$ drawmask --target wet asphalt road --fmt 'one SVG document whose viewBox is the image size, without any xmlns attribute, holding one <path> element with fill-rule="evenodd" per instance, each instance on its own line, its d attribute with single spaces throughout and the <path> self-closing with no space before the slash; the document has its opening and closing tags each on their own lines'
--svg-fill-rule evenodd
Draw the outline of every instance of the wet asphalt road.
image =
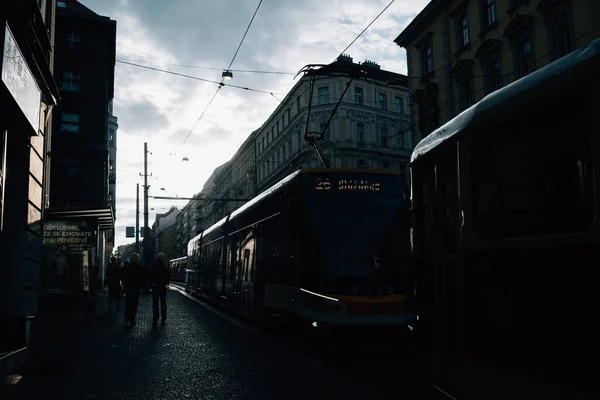
<svg viewBox="0 0 600 400">
<path fill-rule="evenodd" d="M 47 398 L 74 399 L 355 399 L 387 398 L 402 399 L 431 398 L 427 395 L 416 396 L 415 381 L 408 363 L 390 347 L 381 348 L 377 351 L 355 348 L 348 352 L 337 349 L 313 349 L 280 339 L 276 334 L 259 331 L 242 321 L 173 290 L 168 293 L 169 317 L 166 324 L 157 328 L 151 326 L 151 295 L 140 297 L 137 325 L 132 328 L 123 325 L 122 312 L 106 311 L 106 295 L 99 294 L 97 311 L 70 311 L 44 317 L 45 337 L 38 339 L 30 367 L 24 373 L 24 381 L 7 397 L 13 400 Z"/>
</svg>

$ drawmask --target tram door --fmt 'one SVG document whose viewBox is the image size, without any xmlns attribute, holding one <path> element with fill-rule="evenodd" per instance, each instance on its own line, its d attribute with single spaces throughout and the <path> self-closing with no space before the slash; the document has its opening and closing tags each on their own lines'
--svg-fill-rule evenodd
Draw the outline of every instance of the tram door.
<svg viewBox="0 0 600 400">
<path fill-rule="evenodd" d="M 251 236 L 240 249 L 240 260 L 241 272 L 240 276 L 241 282 L 241 312 L 244 317 L 252 317 L 253 313 L 255 270 L 255 240 L 254 236 Z"/>
<path fill-rule="evenodd" d="M 415 255 L 418 261 L 417 284 L 417 305 L 420 322 L 419 334 L 422 354 L 426 363 L 424 367 L 438 386 L 446 386 L 450 378 L 447 373 L 452 367 L 453 354 L 457 355 L 459 338 L 460 302 L 458 295 L 460 275 L 457 257 L 459 240 L 458 167 L 457 145 L 455 143 L 441 148 L 425 160 L 420 160 L 413 165 L 413 182 L 415 238 Z"/>
</svg>

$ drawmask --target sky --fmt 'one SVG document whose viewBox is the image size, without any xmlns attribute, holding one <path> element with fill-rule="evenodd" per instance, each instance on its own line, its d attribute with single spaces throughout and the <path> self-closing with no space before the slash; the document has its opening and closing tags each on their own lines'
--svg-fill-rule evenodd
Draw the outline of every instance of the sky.
<svg viewBox="0 0 600 400">
<path fill-rule="evenodd" d="M 221 89 L 198 123 L 200 116 L 218 87 L 216 84 L 174 75 L 124 63 L 128 62 L 220 82 L 222 70 L 228 67 L 260 0 L 79 0 L 93 11 L 117 21 L 114 114 L 118 118 L 115 246 L 131 243 L 133 239 L 125 238 L 125 226 L 135 226 L 136 183 L 140 183 L 140 225 L 143 225 L 143 143 L 148 142 L 149 195 L 154 196 L 190 197 L 201 190 L 206 180 L 216 167 L 229 160 L 248 135 L 263 124 L 296 82 L 294 76 L 304 65 L 331 63 L 391 0 L 263 0 L 261 5 L 231 68 L 234 76 L 228 83 L 261 90 L 268 93 L 253 92 L 225 86 Z M 396 0 L 386 11 L 346 52 L 357 62 L 368 59 L 379 63 L 383 69 L 403 74 L 407 73 L 405 50 L 396 45 L 393 41 L 429 0 Z M 164 213 L 173 205 L 181 208 L 188 202 L 177 200 L 160 200 L 149 198 L 149 226 L 153 223 L 156 213 Z M 239 72 L 235 70 L 282 72 L 287 74 Z"/>
</svg>

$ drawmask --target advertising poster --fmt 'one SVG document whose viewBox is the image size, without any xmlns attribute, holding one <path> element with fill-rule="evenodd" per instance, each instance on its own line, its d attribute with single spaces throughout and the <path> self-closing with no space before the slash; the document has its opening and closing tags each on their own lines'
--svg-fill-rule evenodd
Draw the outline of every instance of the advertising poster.
<svg viewBox="0 0 600 400">
<path fill-rule="evenodd" d="M 42 287 L 46 293 L 74 293 L 89 289 L 89 257 L 96 245 L 97 233 L 94 225 L 84 220 L 66 220 L 64 221 L 44 221 L 44 226 L 42 246 Z"/>
</svg>

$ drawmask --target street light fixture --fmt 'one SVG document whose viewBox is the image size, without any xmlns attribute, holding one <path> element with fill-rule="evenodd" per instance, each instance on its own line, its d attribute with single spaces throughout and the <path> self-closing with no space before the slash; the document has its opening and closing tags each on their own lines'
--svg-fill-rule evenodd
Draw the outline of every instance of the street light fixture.
<svg viewBox="0 0 600 400">
<path fill-rule="evenodd" d="M 233 79 L 233 75 L 231 71 L 229 70 L 224 70 L 222 73 L 222 78 L 226 80 Z"/>
</svg>

